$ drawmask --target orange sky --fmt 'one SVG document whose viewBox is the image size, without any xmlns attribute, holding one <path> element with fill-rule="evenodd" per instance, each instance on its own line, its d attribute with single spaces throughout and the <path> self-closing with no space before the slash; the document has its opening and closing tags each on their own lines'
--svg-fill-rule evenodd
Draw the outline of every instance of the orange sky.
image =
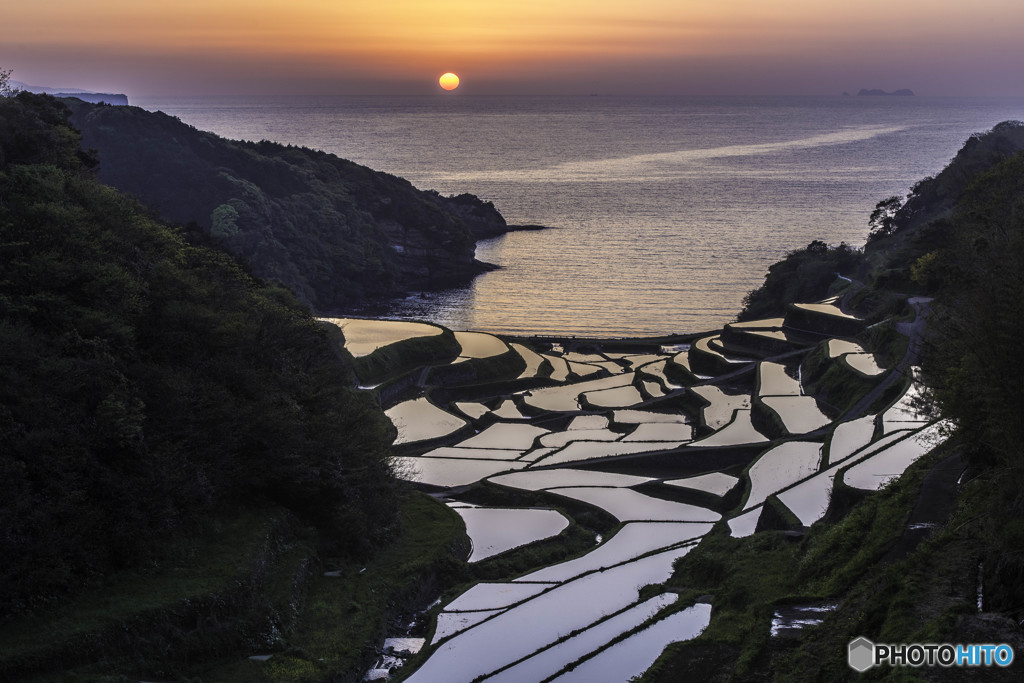
<svg viewBox="0 0 1024 683">
<path fill-rule="evenodd" d="M 921 94 L 1024 95 L 1024 39 L 1024 0 L 627 0 L 517 0 L 512 2 L 401 0 L 173 0 L 8 0 L 1 15 L 0 68 L 14 68 L 14 78 L 34 84 L 112 90 L 138 96 L 166 94 L 433 92 L 438 74 L 451 70 L 463 77 L 461 91 L 491 93 L 833 94 L 862 87 L 913 88 Z"/>
</svg>

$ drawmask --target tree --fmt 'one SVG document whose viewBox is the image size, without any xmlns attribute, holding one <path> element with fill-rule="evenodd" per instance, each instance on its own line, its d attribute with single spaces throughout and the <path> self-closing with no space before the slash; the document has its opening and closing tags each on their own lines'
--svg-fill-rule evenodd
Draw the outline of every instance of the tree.
<svg viewBox="0 0 1024 683">
<path fill-rule="evenodd" d="M 13 70 L 10 69 L 6 70 L 0 69 L 0 96 L 8 97 L 17 94 L 18 90 L 10 84 L 10 77 Z"/>
<path fill-rule="evenodd" d="M 902 208 L 903 200 L 898 196 L 892 196 L 878 203 L 869 218 L 869 226 L 871 230 L 868 238 L 869 242 L 892 234 L 897 226 L 896 219 L 897 212 Z"/>
</svg>

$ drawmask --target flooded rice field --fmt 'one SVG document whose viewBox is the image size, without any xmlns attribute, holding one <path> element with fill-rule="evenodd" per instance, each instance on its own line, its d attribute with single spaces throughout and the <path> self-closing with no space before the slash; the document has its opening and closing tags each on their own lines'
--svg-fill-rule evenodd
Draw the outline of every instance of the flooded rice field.
<svg viewBox="0 0 1024 683">
<path fill-rule="evenodd" d="M 360 377 L 361 383 L 375 382 L 396 429 L 396 470 L 402 476 L 445 502 L 463 519 L 472 548 L 468 562 L 487 563 L 543 543 L 550 544 L 574 528 L 581 510 L 601 511 L 615 526 L 578 554 L 495 581 L 478 583 L 436 608 L 421 663 L 406 681 L 627 680 L 646 671 L 669 643 L 696 637 L 709 624 L 711 605 L 706 602 L 681 603 L 677 594 L 656 588 L 671 576 L 673 564 L 717 527 L 739 538 L 787 524 L 796 533 L 824 517 L 836 486 L 873 491 L 900 474 L 941 440 L 941 425 L 917 412 L 913 382 L 896 401 L 876 412 L 839 417 L 840 411 L 820 400 L 800 381 L 802 359 L 821 346 L 832 363 L 850 363 L 871 385 L 889 375 L 848 332 L 860 322 L 831 300 L 794 308 L 798 331 L 785 318 L 732 325 L 729 334 L 662 340 L 545 340 L 456 332 L 459 354 L 395 376 Z M 498 491 L 502 500 L 543 500 L 543 507 L 486 504 Z M 372 332 L 352 342 L 361 352 L 384 337 L 370 325 Z M 778 354 L 779 335 L 796 349 Z M 734 334 L 744 337 L 742 346 L 729 346 Z M 395 338 L 409 344 L 408 330 Z M 838 323 L 845 336 L 831 336 Z"/>
</svg>

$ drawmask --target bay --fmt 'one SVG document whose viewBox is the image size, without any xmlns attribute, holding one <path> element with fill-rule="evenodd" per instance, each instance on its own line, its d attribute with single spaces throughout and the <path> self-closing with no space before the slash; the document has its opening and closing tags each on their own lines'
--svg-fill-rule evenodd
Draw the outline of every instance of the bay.
<svg viewBox="0 0 1024 683">
<path fill-rule="evenodd" d="M 254 97 L 156 98 L 135 102 L 147 109 L 164 111 L 198 127 L 232 139 L 269 140 L 324 150 L 446 194 L 473 193 L 494 203 L 510 223 L 552 226 L 550 230 L 513 233 L 478 244 L 477 258 L 502 266 L 462 288 L 414 294 L 370 312 L 389 317 L 427 320 L 457 329 L 502 333 L 602 337 L 694 332 L 716 328 L 734 319 L 746 293 L 760 284 L 770 263 L 815 239 L 861 246 L 868 232 L 867 219 L 878 200 L 908 191 L 915 182 L 942 169 L 972 133 L 983 132 L 1003 120 L 1024 118 L 1023 99 L 903 97 L 647 98 L 605 97 L 481 97 L 451 93 L 435 97 Z"/>
</svg>

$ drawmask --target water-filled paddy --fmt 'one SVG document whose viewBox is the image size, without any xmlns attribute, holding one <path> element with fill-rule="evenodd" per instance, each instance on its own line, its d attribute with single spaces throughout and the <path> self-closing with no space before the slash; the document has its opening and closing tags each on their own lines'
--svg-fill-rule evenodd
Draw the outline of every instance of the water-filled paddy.
<svg viewBox="0 0 1024 683">
<path fill-rule="evenodd" d="M 437 617 L 435 631 L 430 644 L 435 644 L 445 638 L 472 626 L 504 610 L 482 610 L 471 612 L 440 612 Z"/>
<path fill-rule="evenodd" d="M 366 356 L 383 347 L 401 341 L 418 337 L 441 335 L 444 330 L 438 326 L 422 323 L 400 321 L 350 318 L 324 318 L 320 320 L 340 326 L 345 338 L 345 348 L 355 357 Z"/>
<path fill-rule="evenodd" d="M 491 448 L 466 448 L 459 446 L 455 447 L 439 447 L 422 454 L 420 458 L 456 458 L 486 460 L 516 460 L 524 454 L 524 450 L 501 449 Z"/>
<path fill-rule="evenodd" d="M 565 468 L 560 469 L 540 470 L 505 474 L 491 478 L 494 483 L 533 491 L 563 487 L 626 487 L 635 486 L 652 481 L 650 477 Z"/>
<path fill-rule="evenodd" d="M 518 379 L 529 378 L 535 377 L 545 359 L 537 353 L 521 344 L 515 343 L 509 344 L 523 359 L 527 366 L 518 377 Z"/>
<path fill-rule="evenodd" d="M 795 308 L 806 311 L 823 315 L 852 320 L 857 320 L 856 316 L 851 315 L 843 312 L 838 306 L 831 303 L 815 303 L 807 304 L 803 303 L 793 304 Z"/>
<path fill-rule="evenodd" d="M 784 318 L 779 317 L 775 318 L 761 319 L 742 322 L 733 322 L 726 325 L 727 328 L 732 329 L 751 330 L 758 329 L 774 329 L 781 328 L 785 322 Z"/>
<path fill-rule="evenodd" d="M 639 597 L 639 587 L 663 582 L 671 576 L 674 561 L 688 552 L 689 546 L 650 556 L 601 572 L 592 573 L 565 583 L 454 636 L 438 647 L 422 666 L 407 679 L 419 683 L 441 681 L 468 681 L 495 671 L 553 643 L 565 635 L 589 626 L 611 614 L 635 604 Z M 516 584 L 524 587 L 539 584 Z"/>
<path fill-rule="evenodd" d="M 525 418 L 513 399 L 505 399 L 492 413 L 493 415 L 501 419 L 512 420 L 518 420 L 525 419 Z"/>
<path fill-rule="evenodd" d="M 570 371 L 568 363 L 561 357 L 548 354 L 541 354 L 543 358 L 547 360 L 552 364 L 553 370 L 551 377 L 552 380 L 561 382 L 567 379 Z"/>
<path fill-rule="evenodd" d="M 736 538 L 742 538 L 754 534 L 762 509 L 760 505 L 744 513 L 729 520 L 728 524 L 732 536 Z"/>
<path fill-rule="evenodd" d="M 711 501 L 681 489 L 719 497 L 748 488 L 744 513 L 726 521 L 732 536 L 753 535 L 765 503 L 774 493 L 802 525 L 811 525 L 824 515 L 836 476 L 841 470 L 850 485 L 874 489 L 926 450 L 900 440 L 925 423 L 910 411 L 914 390 L 884 414 L 887 433 L 874 442 L 875 416 L 864 416 L 835 427 L 828 440 L 829 468 L 821 471 L 824 446 L 816 441 L 774 442 L 781 425 L 793 433 L 807 433 L 831 423 L 780 362 L 765 360 L 752 349 L 748 359 L 740 342 L 726 354 L 717 335 L 707 336 L 693 348 L 674 344 L 662 354 L 617 352 L 564 351 L 557 343 L 542 355 L 523 344 L 475 335 L 457 335 L 461 342 L 491 344 L 489 353 L 515 351 L 528 368 L 496 381 L 493 394 L 481 386 L 444 385 L 429 393 L 453 407 L 454 415 L 420 397 L 397 405 L 390 412 L 422 415 L 427 422 L 416 435 L 406 428 L 403 439 L 437 439 L 441 445 L 419 456 L 395 459 L 404 477 L 437 487 L 461 487 L 484 479 L 496 485 L 538 491 L 602 509 L 621 523 L 617 531 L 577 557 L 519 575 L 503 576 L 505 583 L 478 584 L 443 608 L 433 641 L 436 648 L 409 681 L 566 677 L 565 666 L 576 676 L 603 661 L 636 674 L 645 669 L 669 640 L 688 637 L 704 628 L 708 606 L 698 606 L 649 624 L 658 607 L 677 598 L 664 594 L 638 606 L 638 588 L 669 576 L 672 558 L 686 554 L 722 515 L 705 507 L 649 495 Z M 560 534 L 571 522 L 553 510 L 499 509 L 452 503 L 465 522 L 473 547 L 471 561 L 479 561 Z M 747 363 L 748 373 L 679 391 L 668 375 L 690 377 L 687 355 L 702 350 L 731 362 L 717 365 L 723 373 Z M 754 447 L 761 451 L 740 478 L 714 469 L 717 452 L 707 452 L 707 465 L 701 464 L 697 448 L 724 447 L 722 462 L 732 467 Z M 781 319 L 740 326 L 732 333 L 780 335 L 788 341 L 786 347 L 751 344 L 757 348 L 799 348 L 803 341 L 777 328 Z M 852 342 L 835 342 L 829 350 L 864 373 L 872 357 Z M 691 467 L 666 480 L 641 475 L 643 462 Z M 637 467 L 640 476 L 598 471 L 601 467 Z M 608 642 L 639 624 L 647 627 L 614 646 Z M 752 380 L 757 388 L 757 406 L 744 388 Z M 553 371 L 551 377 L 536 376 L 549 362 Z M 667 633 L 676 618 L 683 633 Z M 557 646 L 554 642 L 572 631 L 577 634 Z M 522 594 L 508 587 L 512 584 L 529 587 Z M 646 483 L 660 484 L 640 491 L 631 488 Z M 574 463 L 584 463 L 595 470 L 573 469 Z M 700 424 L 688 414 L 699 410 Z M 755 429 L 751 409 L 763 430 Z M 693 442 L 695 428 L 703 437 Z"/>
<path fill-rule="evenodd" d="M 710 405 L 704 407 L 702 412 L 703 422 L 712 429 L 719 429 L 731 421 L 736 410 L 749 409 L 750 405 L 750 395 L 745 393 L 739 394 L 727 394 L 717 386 L 709 385 L 691 387 L 691 391 L 708 401 Z"/>
<path fill-rule="evenodd" d="M 828 458 L 830 464 L 840 462 L 871 442 L 875 429 L 875 415 L 868 415 L 857 419 L 841 423 L 835 429 L 830 440 Z"/>
<path fill-rule="evenodd" d="M 509 349 L 504 342 L 492 335 L 484 333 L 455 331 L 455 337 L 461 347 L 460 355 L 454 362 L 456 363 L 472 359 L 488 358 L 506 353 Z"/>
<path fill-rule="evenodd" d="M 643 441 L 650 442 L 663 441 L 680 442 L 692 440 L 692 427 L 686 424 L 662 422 L 663 423 L 649 423 L 639 424 L 633 432 L 622 438 L 623 442 Z"/>
<path fill-rule="evenodd" d="M 717 512 L 700 507 L 651 497 L 629 488 L 562 488 L 552 491 L 560 495 L 591 504 L 604 510 L 622 522 L 635 521 L 701 522 L 714 522 L 722 517 Z"/>
<path fill-rule="evenodd" d="M 707 447 L 732 446 L 761 443 L 768 441 L 768 438 L 756 430 L 751 422 L 751 410 L 735 410 L 733 421 L 709 436 L 691 443 L 691 446 L 700 447 Z"/>
<path fill-rule="evenodd" d="M 939 441 L 941 426 L 936 424 L 891 445 L 854 465 L 844 473 L 843 481 L 850 487 L 871 490 L 877 490 L 890 480 L 899 476 L 914 462 L 935 447 Z"/>
<path fill-rule="evenodd" d="M 661 609 L 675 602 L 679 596 L 672 594 L 661 594 L 593 626 L 567 640 L 544 650 L 486 680 L 495 683 L 520 683 L 524 681 L 541 681 L 553 675 L 569 664 L 589 653 L 605 645 L 616 637 L 633 629 L 654 616 Z"/>
<path fill-rule="evenodd" d="M 459 443 L 459 447 L 476 448 L 511 449 L 525 450 L 531 448 L 537 438 L 550 433 L 547 429 L 527 424 L 495 423 L 478 434 Z"/>
<path fill-rule="evenodd" d="M 458 612 L 463 611 L 490 610 L 509 607 L 529 599 L 553 587 L 554 583 L 512 583 L 508 582 L 498 583 L 483 582 L 475 585 L 444 606 L 444 611 Z"/>
<path fill-rule="evenodd" d="M 572 383 L 567 385 L 531 390 L 523 393 L 525 402 L 536 408 L 556 412 L 570 412 L 579 410 L 578 398 L 582 393 L 626 386 L 632 384 L 634 377 L 633 372 L 621 375 Z"/>
<path fill-rule="evenodd" d="M 560 448 L 574 441 L 601 441 L 606 442 L 619 440 L 622 436 L 622 434 L 605 429 L 570 429 L 565 431 L 550 433 L 543 436 L 540 441 L 542 446 L 556 448 Z"/>
<path fill-rule="evenodd" d="M 851 341 L 840 339 L 829 339 L 827 347 L 830 358 L 836 358 L 844 354 L 851 353 L 863 353 L 864 349 L 857 343 Z"/>
<path fill-rule="evenodd" d="M 884 369 L 878 366 L 874 358 L 871 354 L 864 353 L 860 354 L 848 354 L 842 357 L 842 361 L 858 372 L 865 375 L 873 377 L 884 373 Z"/>
<path fill-rule="evenodd" d="M 457 507 L 456 512 L 462 517 L 472 544 L 472 552 L 468 561 L 475 562 L 558 534 L 569 526 L 569 521 L 557 511 L 541 509 L 518 509 L 473 507 L 469 508 Z"/>
<path fill-rule="evenodd" d="M 609 421 L 607 417 L 603 415 L 580 415 L 572 419 L 567 427 L 567 430 L 601 430 L 609 427 Z"/>
<path fill-rule="evenodd" d="M 916 380 L 918 369 L 914 368 L 915 379 L 904 394 L 896 403 L 883 413 L 883 428 L 885 432 L 901 429 L 918 427 L 929 421 L 930 417 L 922 413 L 917 405 L 921 400 L 920 386 Z"/>
<path fill-rule="evenodd" d="M 768 496 L 814 474 L 820 467 L 822 444 L 811 442 L 792 441 L 784 443 L 765 452 L 750 466 L 748 473 L 751 483 L 750 493 L 744 505 L 745 510 L 764 502 Z"/>
<path fill-rule="evenodd" d="M 700 635 L 710 622 L 711 604 L 699 604 L 664 618 L 642 631 L 604 650 L 594 657 L 555 679 L 553 683 L 591 683 L 596 680 L 627 681 L 642 674 L 650 667 L 669 644 L 692 639 Z"/>
<path fill-rule="evenodd" d="M 637 368 L 644 373 L 658 378 L 664 386 L 671 390 L 681 389 L 684 386 L 674 382 L 666 375 L 666 368 L 669 361 L 664 359 L 656 362 L 647 364 Z"/>
<path fill-rule="evenodd" d="M 810 526 L 824 515 L 829 504 L 835 475 L 838 468 L 830 468 L 830 470 L 819 473 L 783 492 L 778 494 L 779 499 L 800 521 L 803 526 Z"/>
<path fill-rule="evenodd" d="M 588 403 L 599 407 L 618 408 L 622 408 L 636 405 L 644 400 L 638 389 L 633 386 L 625 386 L 588 392 L 583 394 Z"/>
<path fill-rule="evenodd" d="M 489 412 L 489 409 L 484 405 L 480 403 L 470 402 L 457 402 L 454 404 L 456 409 L 471 419 L 475 420 L 480 418 Z"/>
<path fill-rule="evenodd" d="M 642 555 L 698 538 L 711 530 L 712 523 L 697 523 L 631 522 L 623 525 L 621 529 L 599 546 L 583 556 L 544 568 L 519 577 L 516 581 L 563 582 L 585 573 L 604 569 L 636 558 Z"/>
<path fill-rule="evenodd" d="M 599 365 L 574 362 L 569 361 L 569 367 L 572 373 L 581 377 L 585 377 L 599 373 L 602 369 Z"/>
<path fill-rule="evenodd" d="M 520 469 L 529 464 L 523 461 L 481 460 L 434 457 L 395 457 L 396 468 L 402 477 L 410 481 L 441 487 L 454 487 L 466 485 L 505 471 Z"/>
<path fill-rule="evenodd" d="M 720 337 L 717 335 L 702 338 L 693 344 L 693 348 L 699 351 L 715 357 L 720 360 L 729 364 L 740 365 L 752 362 L 748 359 L 733 358 L 712 347 L 713 344 L 717 345 L 721 343 Z"/>
<path fill-rule="evenodd" d="M 809 396 L 766 396 L 761 399 L 763 403 L 779 416 L 788 432 L 792 434 L 802 434 L 816 430 L 829 424 L 831 420 L 820 411 L 814 398 Z"/>
<path fill-rule="evenodd" d="M 739 478 L 719 472 L 710 473 L 681 479 L 669 480 L 663 482 L 668 485 L 684 488 L 689 488 L 706 492 L 718 496 L 723 496 L 737 484 Z"/>
<path fill-rule="evenodd" d="M 776 396 L 787 395 L 798 396 L 802 393 L 800 383 L 795 379 L 786 374 L 784 365 L 766 361 L 758 364 L 758 395 L 763 396 Z"/>
<path fill-rule="evenodd" d="M 621 424 L 667 423 L 688 423 L 688 417 L 678 414 L 654 412 L 650 411 L 625 409 L 627 410 L 614 410 L 613 415 L 614 423 Z"/>
<path fill-rule="evenodd" d="M 542 459 L 537 463 L 545 466 L 583 461 L 621 455 L 644 453 L 672 449 L 682 445 L 682 442 L 600 442 L 574 441 L 561 450 Z"/>
<path fill-rule="evenodd" d="M 386 410 L 385 414 L 391 419 L 398 432 L 395 444 L 409 443 L 443 437 L 460 429 L 466 425 L 466 421 L 434 405 L 424 396 L 416 399 L 400 403 Z"/>
</svg>

